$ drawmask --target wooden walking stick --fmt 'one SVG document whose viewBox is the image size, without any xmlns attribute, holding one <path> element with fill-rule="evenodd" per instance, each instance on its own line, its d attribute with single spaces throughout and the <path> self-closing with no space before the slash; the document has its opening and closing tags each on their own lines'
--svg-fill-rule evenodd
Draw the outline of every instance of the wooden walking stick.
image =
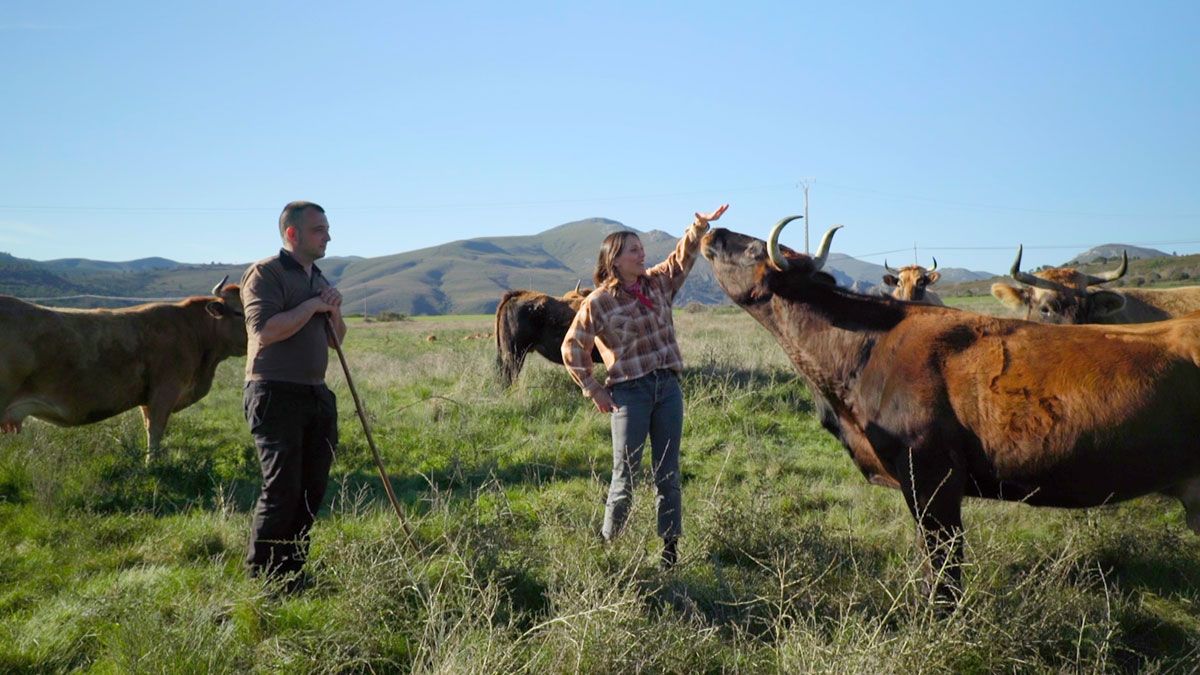
<svg viewBox="0 0 1200 675">
<path fill-rule="evenodd" d="M 327 313 L 326 318 L 326 329 L 337 354 L 345 375 L 347 383 L 353 398 L 358 416 L 362 424 L 366 438 L 383 483 L 388 498 L 398 517 L 406 537 L 406 541 L 411 547 L 413 535 L 392 487 L 390 480 L 373 438 L 363 405 L 353 382 L 349 367 L 337 335 L 331 320 Z"/>
</svg>

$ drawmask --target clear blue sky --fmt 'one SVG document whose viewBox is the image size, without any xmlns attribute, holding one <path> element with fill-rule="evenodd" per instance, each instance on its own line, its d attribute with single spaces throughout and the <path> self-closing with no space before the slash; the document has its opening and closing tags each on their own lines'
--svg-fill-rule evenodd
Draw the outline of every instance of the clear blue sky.
<svg viewBox="0 0 1200 675">
<path fill-rule="evenodd" d="M 531 234 L 574 220 L 601 215 L 640 229 L 682 230 L 695 210 L 732 204 L 721 225 L 763 237 L 775 219 L 804 209 L 800 180 L 809 179 L 813 240 L 832 223 L 845 224 L 833 250 L 876 262 L 909 263 L 914 245 L 944 265 L 1002 272 L 1023 242 L 1028 266 L 1060 262 L 1088 246 L 1117 241 L 1191 254 L 1200 248 L 1200 2 L 1167 2 L 844 3 L 610 2 L 588 7 L 578 3 L 67 2 L 7 0 L 0 10 L 0 251 L 40 260 L 71 256 L 118 261 L 158 255 L 186 262 L 244 262 L 267 256 L 279 245 L 275 220 L 283 203 L 304 197 L 325 205 L 332 224 L 330 255 L 379 256 L 477 236 Z M 802 227 L 787 242 L 802 248 Z"/>
</svg>

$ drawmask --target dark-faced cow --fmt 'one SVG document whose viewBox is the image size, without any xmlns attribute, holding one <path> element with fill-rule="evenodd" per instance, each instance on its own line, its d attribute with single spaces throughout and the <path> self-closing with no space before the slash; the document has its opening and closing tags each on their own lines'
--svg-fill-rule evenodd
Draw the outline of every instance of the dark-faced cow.
<svg viewBox="0 0 1200 675">
<path fill-rule="evenodd" d="M 496 362 L 501 381 L 506 386 L 511 386 L 519 375 L 528 352 L 532 350 L 554 363 L 562 365 L 561 349 L 562 341 L 582 302 L 592 289 L 580 289 L 578 282 L 576 288 L 559 298 L 532 290 L 515 290 L 506 292 L 497 307 L 495 320 Z M 599 359 L 599 353 L 594 351 L 594 358 Z"/>
<path fill-rule="evenodd" d="M 855 294 L 820 279 L 833 230 L 826 234 L 814 258 L 779 249 L 777 240 L 787 218 L 773 229 L 769 243 L 719 228 L 705 235 L 701 246 L 725 292 L 775 336 L 811 390 L 824 427 L 839 439 L 870 482 L 900 488 L 922 534 L 933 566 L 947 572 L 936 585 L 938 599 L 953 600 L 961 588 L 961 503 L 964 496 L 1023 502 L 1038 506 L 1091 507 L 1158 492 L 1181 499 L 1190 529 L 1200 531 L 1200 313 L 1172 321 L 1128 326 L 1048 325 Z"/>
<path fill-rule="evenodd" d="M 221 281 L 210 296 L 190 298 L 177 303 L 152 303 L 124 309 L 76 310 L 50 309 L 0 295 L 0 427 L 5 432 L 19 432 L 24 417 L 31 416 L 61 426 L 75 426 L 100 421 L 140 405 L 147 434 L 148 459 L 158 451 L 170 414 L 198 401 L 209 392 L 218 363 L 228 357 L 246 354 L 246 332 L 238 286 Z"/>
<path fill-rule="evenodd" d="M 936 272 L 937 262 L 934 257 L 933 267 L 928 269 L 916 264 L 903 267 L 898 270 L 890 269 L 885 259 L 884 266 L 887 272 L 883 277 L 883 283 L 894 290 L 890 293 L 897 299 L 912 302 L 916 302 L 934 305 L 944 305 L 937 294 L 928 290 L 928 286 L 932 285 L 940 279 L 940 273 Z"/>
<path fill-rule="evenodd" d="M 1017 311 L 1022 318 L 1048 323 L 1090 323 L 1109 324 L 1146 323 L 1180 317 L 1200 309 L 1200 287 L 1195 286 L 1164 289 L 1125 289 L 1118 291 L 1094 288 L 1098 284 L 1118 279 L 1127 272 L 1128 262 L 1125 252 L 1117 269 L 1097 275 L 1089 275 L 1070 268 L 1051 268 L 1030 274 L 1019 269 L 1023 250 L 1019 247 L 1016 259 L 1009 273 L 1018 284 L 997 283 L 992 286 L 991 293 L 1006 306 Z"/>
</svg>

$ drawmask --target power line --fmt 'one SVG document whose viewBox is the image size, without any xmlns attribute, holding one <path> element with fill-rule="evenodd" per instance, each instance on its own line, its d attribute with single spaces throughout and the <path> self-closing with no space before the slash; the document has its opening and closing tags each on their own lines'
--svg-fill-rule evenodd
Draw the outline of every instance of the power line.
<svg viewBox="0 0 1200 675">
<path fill-rule="evenodd" d="M 1104 218 L 1135 218 L 1148 217 L 1174 219 L 1191 219 L 1200 218 L 1200 214 L 1157 214 L 1153 215 L 1104 212 L 1100 213 L 1094 212 L 1065 211 L 965 202 L 887 192 L 870 188 L 864 188 L 827 183 L 822 184 L 826 186 L 847 191 L 867 193 L 901 200 L 939 204 L 964 208 L 1047 215 Z"/>
<path fill-rule="evenodd" d="M 729 194 L 794 189 L 794 182 L 736 188 L 718 188 L 668 193 L 656 193 L 544 200 L 481 202 L 468 202 L 416 205 L 377 205 L 355 206 L 333 205 L 339 211 L 408 211 L 486 208 L 505 208 L 564 204 L 655 199 L 714 194 Z M 277 212 L 279 207 L 201 207 L 185 206 L 163 207 L 61 205 L 0 205 L 0 210 L 25 211 L 85 211 L 108 212 L 194 212 L 198 213 L 215 212 L 249 212 L 262 211 Z"/>
<path fill-rule="evenodd" d="M 564 204 L 616 202 L 718 194 L 722 195 L 753 192 L 790 190 L 802 186 L 807 197 L 808 188 L 816 179 L 804 178 L 799 181 L 732 188 L 715 188 L 687 191 L 599 196 L 556 199 L 479 202 L 453 202 L 417 205 L 407 204 L 351 205 L 335 205 L 339 211 L 419 211 L 464 209 L 509 208 Z M 1127 218 L 1198 219 L 1200 214 L 1138 214 L 1107 212 L 1089 212 L 1045 209 L 967 202 L 888 192 L 881 190 L 823 182 L 824 186 L 838 190 L 870 194 L 903 201 L 939 204 L 972 209 L 1047 215 L 1101 218 Z M 183 213 L 257 212 L 277 212 L 277 206 L 124 206 L 29 204 L 0 204 L 0 210 L 13 211 L 37 211 Z"/>
<path fill-rule="evenodd" d="M 988 250 L 1015 251 L 1015 245 L 992 245 L 990 246 L 920 246 L 923 251 L 984 251 Z M 1076 250 L 1094 248 L 1107 244 L 1051 244 L 1035 245 L 1024 245 L 1025 251 L 1036 250 L 1052 250 L 1061 249 Z M 1141 242 L 1125 242 L 1112 245 L 1136 247 L 1147 247 L 1200 244 L 1200 240 L 1173 240 L 1169 241 Z M 850 256 L 858 259 L 906 252 L 912 249 L 904 248 L 876 252 L 864 254 L 855 254 Z"/>
</svg>

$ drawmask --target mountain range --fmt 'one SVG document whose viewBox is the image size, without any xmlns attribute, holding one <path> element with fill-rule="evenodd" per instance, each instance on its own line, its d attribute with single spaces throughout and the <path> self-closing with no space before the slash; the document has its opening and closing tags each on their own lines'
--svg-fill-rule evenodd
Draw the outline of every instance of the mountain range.
<svg viewBox="0 0 1200 675">
<path fill-rule="evenodd" d="M 645 248 L 648 265 L 666 258 L 682 234 L 655 230 L 640 232 L 611 219 L 593 218 L 567 223 L 534 235 L 475 238 L 397 254 L 374 257 L 329 257 L 317 262 L 325 275 L 342 291 L 349 313 L 399 312 L 412 315 L 491 313 L 505 291 L 519 287 L 560 295 L 580 283 L 589 287 L 601 241 L 611 232 L 625 230 L 637 231 Z M 46 305 L 83 307 L 118 306 L 204 294 L 225 275 L 236 282 L 248 264 L 183 264 L 164 258 L 149 258 L 125 262 L 108 262 L 74 258 L 46 261 L 25 260 L 0 252 L 0 293 L 31 299 Z M 842 285 L 865 291 L 878 285 L 885 268 L 834 252 L 825 266 Z M 722 304 L 728 301 L 706 260 L 699 258 L 676 303 Z M 962 283 L 991 278 L 995 274 L 956 268 L 939 268 L 943 284 Z M 1129 248 L 1131 257 L 1165 253 L 1114 244 L 1112 249 Z M 1077 257 L 1108 257 L 1108 247 L 1098 247 Z"/>
</svg>

